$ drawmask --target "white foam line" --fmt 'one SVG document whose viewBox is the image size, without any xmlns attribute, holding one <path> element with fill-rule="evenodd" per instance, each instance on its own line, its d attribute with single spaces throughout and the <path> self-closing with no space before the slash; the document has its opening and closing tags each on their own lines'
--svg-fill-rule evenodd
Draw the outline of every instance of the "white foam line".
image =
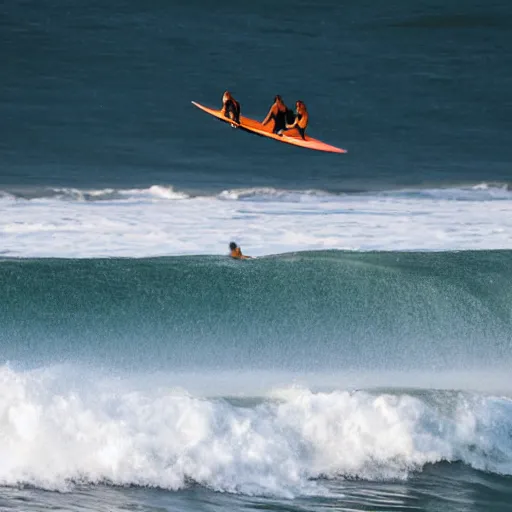
<svg viewBox="0 0 512 512">
<path fill-rule="evenodd" d="M 0 246 L 4 255 L 26 257 L 142 257 L 166 255 L 225 254 L 229 241 L 236 240 L 245 252 L 257 256 L 293 251 L 332 249 L 361 250 L 423 250 L 512 249 L 512 199 L 455 201 L 443 198 L 372 196 L 291 195 L 288 200 L 281 194 L 276 198 L 251 196 L 251 200 L 241 200 L 227 193 L 218 197 L 187 197 L 169 189 L 148 195 L 136 194 L 121 200 L 81 201 L 64 201 L 55 198 L 24 200 L 0 199 Z"/>
</svg>

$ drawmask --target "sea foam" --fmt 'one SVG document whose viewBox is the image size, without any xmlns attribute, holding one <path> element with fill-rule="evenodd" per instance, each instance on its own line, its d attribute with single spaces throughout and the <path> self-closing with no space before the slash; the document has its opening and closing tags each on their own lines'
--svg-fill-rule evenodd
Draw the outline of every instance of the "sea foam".
<svg viewBox="0 0 512 512">
<path fill-rule="evenodd" d="M 152 486 L 173 490 L 184 488 L 192 482 L 222 492 L 289 497 L 324 493 L 323 478 L 359 478 L 373 480 L 407 479 L 412 471 L 421 471 L 426 464 L 444 461 L 461 461 L 476 469 L 508 475 L 512 474 L 512 403 L 509 399 L 458 392 L 431 391 L 419 396 L 358 391 L 313 392 L 305 388 L 291 387 L 275 390 L 255 404 L 238 405 L 226 400 L 194 396 L 182 390 L 162 387 L 142 390 L 125 384 L 109 386 L 108 382 L 94 379 L 73 386 L 63 375 L 49 370 L 23 373 L 4 367 L 0 369 L 0 485 L 15 485 L 23 483 L 50 490 L 65 490 L 75 482 Z"/>
<path fill-rule="evenodd" d="M 25 257 L 142 257 L 168 255 L 214 254 L 225 253 L 229 242 L 236 239 L 246 253 L 258 256 L 293 251 L 332 249 L 357 250 L 422 250 L 512 249 L 512 193 L 505 186 L 495 187 L 482 184 L 468 188 L 387 192 L 370 194 L 335 194 L 314 190 L 305 191 L 279 190 L 270 188 L 229 190 L 210 196 L 192 196 L 168 186 L 155 185 L 146 189 L 102 190 L 52 189 L 37 193 L 14 194 L 9 192 L 0 193 L 0 235 L 2 239 L 2 255 Z"/>
</svg>

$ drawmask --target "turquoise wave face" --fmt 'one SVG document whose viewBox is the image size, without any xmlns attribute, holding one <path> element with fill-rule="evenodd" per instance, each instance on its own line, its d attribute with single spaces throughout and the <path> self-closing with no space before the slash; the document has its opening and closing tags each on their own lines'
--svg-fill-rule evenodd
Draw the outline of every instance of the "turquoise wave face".
<svg viewBox="0 0 512 512">
<path fill-rule="evenodd" d="M 0 264 L 0 332 L 3 360 L 29 365 L 65 362 L 87 362 L 115 367 L 170 369 L 285 369 L 301 371 L 331 369 L 452 369 L 506 364 L 511 352 L 512 312 L 512 251 L 488 251 L 437 253 L 357 253 L 333 251 L 289 254 L 239 262 L 222 257 L 186 257 L 143 259 L 65 260 L 3 260 Z"/>
</svg>

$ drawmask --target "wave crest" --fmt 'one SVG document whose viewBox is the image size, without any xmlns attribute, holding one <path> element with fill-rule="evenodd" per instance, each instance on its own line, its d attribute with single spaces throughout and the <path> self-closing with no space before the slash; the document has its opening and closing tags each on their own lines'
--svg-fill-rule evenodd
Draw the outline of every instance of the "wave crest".
<svg viewBox="0 0 512 512">
<path fill-rule="evenodd" d="M 48 376 L 19 374 L 4 368 L 0 370 L 0 425 L 3 435 L 0 441 L 0 482 L 5 485 L 25 483 L 46 489 L 64 489 L 72 481 L 153 486 L 176 490 L 184 487 L 191 481 L 218 491 L 258 495 L 276 495 L 290 497 L 299 494 L 317 494 L 322 492 L 321 478 L 354 477 L 373 480 L 404 478 L 429 463 L 461 461 L 477 469 L 508 475 L 512 474 L 512 400 L 446 392 L 424 397 L 356 392 L 314 393 L 306 389 L 292 388 L 278 391 L 258 405 L 239 407 L 225 400 L 208 400 L 191 396 L 184 392 L 160 389 L 149 393 L 129 389 L 113 392 L 105 386 L 68 390 L 68 384 Z"/>
<path fill-rule="evenodd" d="M 489 183 L 483 182 L 471 185 L 431 188 L 427 187 L 356 193 L 335 193 L 319 189 L 294 190 L 269 187 L 253 187 L 234 189 L 227 189 L 217 194 L 204 196 L 209 198 L 229 201 L 280 202 L 288 203 L 307 202 L 313 202 L 350 201 L 350 198 L 378 197 L 424 199 L 435 199 L 453 201 L 510 200 L 512 196 L 512 190 L 510 184 L 504 183 Z M 25 190 L 0 190 L 0 200 L 24 199 L 25 200 L 50 199 L 68 201 L 123 201 L 131 199 L 145 199 L 149 200 L 160 199 L 172 200 L 183 199 L 191 199 L 197 197 L 175 189 L 172 185 L 155 185 L 146 188 L 120 189 L 115 188 L 93 189 L 83 189 L 68 187 L 45 188 Z"/>
</svg>

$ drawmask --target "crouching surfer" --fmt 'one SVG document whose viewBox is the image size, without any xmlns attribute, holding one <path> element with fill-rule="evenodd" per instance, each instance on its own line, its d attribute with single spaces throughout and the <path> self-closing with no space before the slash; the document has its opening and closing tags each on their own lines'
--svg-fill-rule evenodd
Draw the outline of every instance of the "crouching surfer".
<svg viewBox="0 0 512 512">
<path fill-rule="evenodd" d="M 274 121 L 273 132 L 275 134 L 281 134 L 286 127 L 287 123 L 294 123 L 294 116 L 293 111 L 288 108 L 282 99 L 281 95 L 276 95 L 273 103 L 266 117 L 262 122 L 263 126 L 267 124 L 272 120 Z"/>
<path fill-rule="evenodd" d="M 288 129 L 297 129 L 298 133 L 299 133 L 303 140 L 305 140 L 305 131 L 307 127 L 308 123 L 308 114 L 307 109 L 303 101 L 298 100 L 296 103 L 296 116 L 294 122 L 291 124 L 287 124 L 286 127 Z"/>
<path fill-rule="evenodd" d="M 232 120 L 238 124 L 240 124 L 240 113 L 241 109 L 240 104 L 232 95 L 229 91 L 225 91 L 223 97 L 222 101 L 223 105 L 222 106 L 221 113 L 226 117 Z"/>
</svg>

